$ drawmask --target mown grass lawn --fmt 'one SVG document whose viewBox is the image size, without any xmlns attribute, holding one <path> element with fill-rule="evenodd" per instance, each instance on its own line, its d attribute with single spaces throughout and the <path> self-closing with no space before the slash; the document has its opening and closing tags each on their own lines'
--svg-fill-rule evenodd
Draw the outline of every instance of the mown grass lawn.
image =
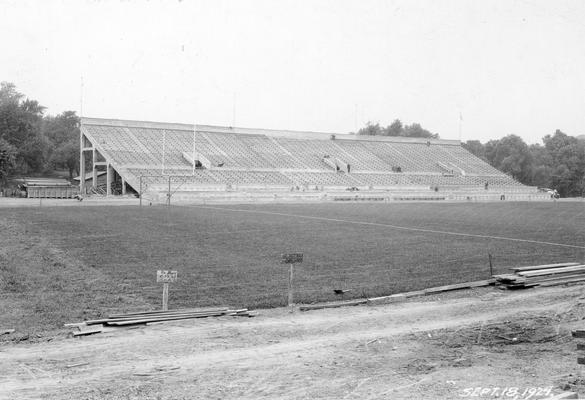
<svg viewBox="0 0 585 400">
<path fill-rule="evenodd" d="M 490 277 L 488 253 L 493 255 L 495 273 L 505 272 L 509 266 L 585 260 L 584 249 L 490 238 L 460 236 L 395 228 L 401 227 L 502 237 L 585 246 L 585 204 L 576 202 L 503 203 L 453 203 L 242 205 L 207 207 L 65 207 L 0 210 L 0 222 L 13 228 L 3 230 L 4 257 L 0 266 L 4 296 L 0 302 L 26 302 L 26 296 L 45 296 L 47 303 L 53 298 L 67 299 L 70 321 L 89 315 L 101 315 L 107 311 L 159 306 L 162 288 L 155 283 L 156 269 L 173 269 L 179 272 L 179 282 L 171 286 L 170 303 L 172 308 L 220 305 L 255 308 L 286 305 L 288 267 L 280 263 L 280 254 L 288 252 L 304 252 L 304 263 L 295 268 L 295 297 L 298 302 L 334 300 L 333 288 L 352 289 L 345 298 L 382 295 Z M 42 244 L 44 253 L 14 269 L 14 252 L 6 248 L 19 234 L 27 238 L 29 247 L 17 250 L 22 257 Z M 45 312 L 51 312 L 50 304 L 45 304 Z"/>
</svg>

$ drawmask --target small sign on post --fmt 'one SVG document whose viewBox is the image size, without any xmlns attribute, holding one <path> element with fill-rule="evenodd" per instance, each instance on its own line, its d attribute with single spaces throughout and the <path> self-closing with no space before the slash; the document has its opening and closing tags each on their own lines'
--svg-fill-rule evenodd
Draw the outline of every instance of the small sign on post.
<svg viewBox="0 0 585 400">
<path fill-rule="evenodd" d="M 162 310 L 167 312 L 168 308 L 168 293 L 169 283 L 173 283 L 177 281 L 177 271 L 159 270 L 157 272 L 157 283 L 163 283 L 163 293 Z"/>
<path fill-rule="evenodd" d="M 303 253 L 284 253 L 281 258 L 283 264 L 290 264 L 289 279 L 289 283 L 288 288 L 289 286 L 288 299 L 288 304 L 290 308 L 290 312 L 293 312 L 293 304 L 294 306 L 293 297 L 293 285 L 294 263 L 303 263 Z"/>
</svg>

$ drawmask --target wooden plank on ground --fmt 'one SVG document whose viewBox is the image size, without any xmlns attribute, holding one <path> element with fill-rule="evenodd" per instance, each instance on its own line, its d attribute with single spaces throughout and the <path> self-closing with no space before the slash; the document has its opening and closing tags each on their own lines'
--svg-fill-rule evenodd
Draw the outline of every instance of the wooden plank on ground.
<svg viewBox="0 0 585 400">
<path fill-rule="evenodd" d="M 577 283 L 585 281 L 585 275 L 584 277 L 578 278 L 566 279 L 562 279 L 551 281 L 544 282 L 539 284 L 540 287 L 544 287 L 560 285 L 573 283 Z"/>
<path fill-rule="evenodd" d="M 526 277 L 540 276 L 547 275 L 560 274 L 568 272 L 585 271 L 585 265 L 574 266 L 561 268 L 556 268 L 540 270 L 520 272 L 517 273 L 518 275 Z"/>
<path fill-rule="evenodd" d="M 585 329 L 577 329 L 572 331 L 572 336 L 578 338 L 585 338 Z"/>
<path fill-rule="evenodd" d="M 95 328 L 81 331 L 77 332 L 73 332 L 73 336 L 75 337 L 80 336 L 85 336 L 100 333 L 104 330 L 100 327 L 101 328 Z"/>
<path fill-rule="evenodd" d="M 515 290 L 532 288 L 541 284 L 538 283 L 522 283 L 518 284 L 507 284 L 503 286 L 508 290 Z"/>
<path fill-rule="evenodd" d="M 400 293 L 398 294 L 393 294 L 391 295 L 372 298 L 367 299 L 368 303 L 385 302 L 395 302 L 404 301 L 406 300 L 406 296 L 404 294 Z"/>
<path fill-rule="evenodd" d="M 577 350 L 585 350 L 585 343 L 577 343 Z"/>
<path fill-rule="evenodd" d="M 73 368 L 82 366 L 89 365 L 89 362 L 82 362 L 78 363 L 66 365 L 66 368 Z"/>
<path fill-rule="evenodd" d="M 342 302 L 328 303 L 300 306 L 299 309 L 301 311 L 308 311 L 322 309 L 331 308 L 335 308 L 347 306 L 354 306 L 364 304 L 369 301 L 366 299 L 362 299 L 358 300 L 346 301 Z"/>
<path fill-rule="evenodd" d="M 401 293 L 407 298 L 424 296 L 425 295 L 425 291 L 423 290 L 418 290 L 420 291 L 415 291 Z"/>
<path fill-rule="evenodd" d="M 84 322 L 81 322 L 77 323 L 68 323 L 64 324 L 64 327 L 78 327 L 86 326 L 86 323 Z"/>
<path fill-rule="evenodd" d="M 494 275 L 494 277 L 498 282 L 507 283 L 512 282 L 523 281 L 527 278 L 514 274 L 503 274 L 501 275 Z"/>
<path fill-rule="evenodd" d="M 475 287 L 479 287 L 488 286 L 494 283 L 496 279 L 487 279 L 489 280 L 484 280 L 471 282 L 467 282 L 437 287 L 429 288 L 424 290 L 425 295 L 449 291 L 455 290 L 466 289 Z"/>
<path fill-rule="evenodd" d="M 223 316 L 240 315 L 248 309 L 241 309 L 239 310 L 231 310 L 214 313 L 200 314 L 182 315 L 162 317 L 151 317 L 134 319 L 126 320 L 115 320 L 106 322 L 106 325 L 122 326 L 136 324 L 143 324 L 151 322 L 168 321 L 173 321 L 178 320 L 199 318 L 212 317 Z"/>
<path fill-rule="evenodd" d="M 207 312 L 228 311 L 230 307 L 217 307 L 215 308 L 201 308 L 183 309 L 169 310 L 165 311 L 161 310 L 157 310 L 140 312 L 134 312 L 118 314 L 111 314 L 107 317 L 112 318 L 121 318 L 129 316 L 136 316 L 155 315 L 166 314 L 179 313 L 184 314 L 182 313 L 201 312 Z"/>
<path fill-rule="evenodd" d="M 526 280 L 526 283 L 530 283 L 534 282 L 538 283 L 542 283 L 550 281 L 555 281 L 563 279 L 567 279 L 578 278 L 584 277 L 585 275 L 584 273 L 576 273 L 578 274 L 570 273 L 565 273 L 567 274 L 555 275 L 549 275 L 543 276 L 531 277 Z"/>
<path fill-rule="evenodd" d="M 558 268 L 574 266 L 580 265 L 579 263 L 569 262 L 565 263 L 550 264 L 531 266 L 518 267 L 514 267 L 508 268 L 511 270 L 515 272 L 519 272 L 544 269 Z"/>
<path fill-rule="evenodd" d="M 141 319 L 157 318 L 157 319 L 173 317 L 182 317 L 186 316 L 196 318 L 194 317 L 198 317 L 215 316 L 222 313 L 227 313 L 230 311 L 227 310 L 208 312 L 177 313 L 164 314 L 164 313 L 152 315 L 146 315 L 128 316 L 116 318 L 106 318 L 102 319 L 85 321 L 86 325 L 91 325 L 122 321 Z"/>
</svg>

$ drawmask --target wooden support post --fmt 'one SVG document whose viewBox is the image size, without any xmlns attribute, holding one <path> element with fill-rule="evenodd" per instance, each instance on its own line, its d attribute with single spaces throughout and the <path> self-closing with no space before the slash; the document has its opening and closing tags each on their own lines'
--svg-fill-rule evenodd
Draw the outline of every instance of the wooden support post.
<svg viewBox="0 0 585 400">
<path fill-rule="evenodd" d="M 168 309 L 168 294 L 169 284 L 167 283 L 163 283 L 163 294 L 162 309 L 163 311 L 167 311 Z"/>
<path fill-rule="evenodd" d="M 288 301 L 288 305 L 290 309 L 290 312 L 293 312 L 294 308 L 293 289 L 293 281 L 294 267 L 294 263 L 290 263 L 289 280 L 289 284 Z"/>
<path fill-rule="evenodd" d="M 162 310 L 167 312 L 168 308 L 169 288 L 169 283 L 177 281 L 177 271 L 159 270 L 157 272 L 157 283 L 163 283 L 163 291 Z"/>
<path fill-rule="evenodd" d="M 142 206 L 142 183 L 143 177 L 144 176 L 140 175 L 139 180 L 140 184 L 139 185 L 139 202 L 141 208 Z"/>
<path fill-rule="evenodd" d="M 92 188 L 96 189 L 98 184 L 97 181 L 97 175 L 98 177 L 96 164 L 97 156 L 97 152 L 95 148 L 95 146 L 92 151 Z"/>
<path fill-rule="evenodd" d="M 168 179 L 168 185 L 167 202 L 167 206 L 170 206 L 171 204 L 171 176 L 169 176 Z"/>
<path fill-rule="evenodd" d="M 113 170 L 110 164 L 108 163 L 106 169 L 107 167 L 106 178 L 106 196 L 111 196 L 112 194 L 112 190 L 111 190 L 113 175 Z"/>
<path fill-rule="evenodd" d="M 494 276 L 493 275 L 493 272 L 492 257 L 491 253 L 488 253 L 489 262 L 490 272 L 490 277 Z"/>
<path fill-rule="evenodd" d="M 85 154 L 83 149 L 84 145 L 84 138 L 83 134 L 81 134 L 80 147 L 80 163 L 79 167 L 80 175 L 80 192 L 83 196 L 85 193 Z"/>
<path fill-rule="evenodd" d="M 303 253 L 289 253 L 283 254 L 281 260 L 283 264 L 289 264 L 288 294 L 288 304 L 291 313 L 294 312 L 293 284 L 294 270 L 294 263 L 303 263 Z"/>
</svg>

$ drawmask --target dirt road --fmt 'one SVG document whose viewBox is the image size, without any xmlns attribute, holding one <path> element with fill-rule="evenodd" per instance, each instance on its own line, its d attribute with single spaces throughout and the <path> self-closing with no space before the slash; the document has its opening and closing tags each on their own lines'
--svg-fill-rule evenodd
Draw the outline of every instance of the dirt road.
<svg viewBox="0 0 585 400">
<path fill-rule="evenodd" d="M 388 305 L 364 306 L 290 314 L 284 309 L 260 311 L 256 318 L 229 317 L 202 319 L 154 325 L 142 328 L 81 338 L 57 339 L 49 342 L 29 344 L 3 344 L 0 348 L 0 399 L 259 399 L 361 399 L 468 398 L 470 388 L 516 388 L 521 395 L 529 388 L 544 388 L 535 398 L 542 397 L 546 391 L 559 392 L 558 386 L 581 390 L 580 367 L 576 362 L 575 342 L 570 336 L 570 329 L 585 327 L 584 286 L 507 292 L 486 288 Z"/>
</svg>

